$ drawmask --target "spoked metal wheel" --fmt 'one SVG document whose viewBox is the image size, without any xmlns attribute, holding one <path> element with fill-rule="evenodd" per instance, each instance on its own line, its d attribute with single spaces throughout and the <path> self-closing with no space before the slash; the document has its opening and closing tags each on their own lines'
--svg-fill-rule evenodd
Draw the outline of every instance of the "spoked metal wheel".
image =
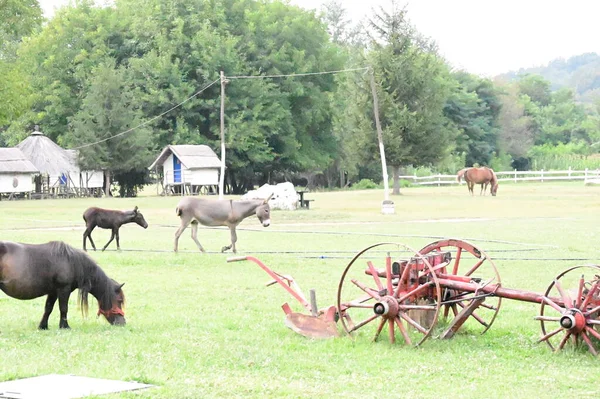
<svg viewBox="0 0 600 399">
<path fill-rule="evenodd" d="M 482 286 L 495 285 L 500 286 L 501 282 L 500 276 L 491 258 L 481 249 L 465 241 L 457 239 L 444 239 L 429 244 L 418 252 L 424 255 L 436 252 L 442 253 L 449 252 L 451 257 L 445 263 L 435 267 L 439 277 L 468 282 L 475 282 Z M 442 338 L 449 338 L 459 329 L 464 327 L 470 331 L 483 334 L 491 327 L 500 309 L 502 298 L 488 294 L 483 295 L 477 291 L 463 291 L 446 288 L 442 292 L 442 318 L 450 327 L 442 334 Z M 464 316 L 466 320 L 460 319 Z"/>
<path fill-rule="evenodd" d="M 396 338 L 408 345 L 419 345 L 429 337 L 438 317 L 440 309 L 441 292 L 438 280 L 428 260 L 409 247 L 395 243 L 380 243 L 371 246 L 358 253 L 345 268 L 338 287 L 337 305 L 341 324 L 347 333 L 353 335 L 368 334 L 376 341 L 383 330 L 388 332 L 389 342 L 394 343 Z"/>
<path fill-rule="evenodd" d="M 546 291 L 542 300 L 539 316 L 535 318 L 541 322 L 542 337 L 538 342 L 545 342 L 554 350 L 561 350 L 568 344 L 577 347 L 581 346 L 586 347 L 592 354 L 597 355 L 600 350 L 600 334 L 598 330 L 600 326 L 600 266 L 593 265 L 577 266 L 568 269 L 556 277 Z"/>
</svg>

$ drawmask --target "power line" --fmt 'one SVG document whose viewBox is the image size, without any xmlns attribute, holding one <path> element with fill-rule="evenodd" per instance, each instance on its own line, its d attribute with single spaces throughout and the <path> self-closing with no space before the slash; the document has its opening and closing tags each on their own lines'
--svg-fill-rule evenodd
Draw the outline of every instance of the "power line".
<svg viewBox="0 0 600 399">
<path fill-rule="evenodd" d="M 361 68 L 357 68 L 340 70 L 330 71 L 315 72 L 305 73 L 285 74 L 271 75 L 259 75 L 237 76 L 227 76 L 226 79 L 260 79 L 269 78 L 292 77 L 310 76 L 317 75 L 334 74 L 339 73 L 356 71 L 367 70 L 370 68 L 368 67 L 363 67 Z"/>
<path fill-rule="evenodd" d="M 92 146 L 115 138 L 124 135 L 137 129 L 161 117 L 175 109 L 181 106 L 190 100 L 196 97 L 203 92 L 219 81 L 221 79 L 217 79 L 180 103 L 174 106 L 160 114 L 134 127 L 127 130 L 106 138 L 90 143 L 73 148 L 71 149 L 76 150 Z"/>
<path fill-rule="evenodd" d="M 114 135 L 97 141 L 72 148 L 73 150 L 77 150 L 99 144 L 124 135 L 150 123 L 179 107 L 197 96 L 221 80 L 221 78 L 218 78 L 204 87 L 200 90 L 180 103 L 174 106 L 160 114 L 136 126 Z M 340 70 L 303 73 L 290 74 L 268 75 L 238 76 L 227 76 L 226 79 L 260 79 L 269 78 L 292 77 L 296 77 L 320 75 L 332 74 L 356 71 L 368 70 L 370 67 L 364 67 L 360 68 L 356 68 Z"/>
</svg>

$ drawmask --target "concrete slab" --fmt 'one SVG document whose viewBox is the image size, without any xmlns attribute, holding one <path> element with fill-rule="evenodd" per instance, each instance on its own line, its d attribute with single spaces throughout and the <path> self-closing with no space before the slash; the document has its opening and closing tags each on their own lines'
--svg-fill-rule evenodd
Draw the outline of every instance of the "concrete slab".
<svg viewBox="0 0 600 399">
<path fill-rule="evenodd" d="M 50 374 L 50 375 L 41 376 L 4 382 L 0 383 L 0 398 L 5 399 L 70 399 L 81 398 L 92 395 L 97 395 L 142 389 L 152 387 L 153 385 L 115 380 L 102 379 L 69 375 Z"/>
</svg>

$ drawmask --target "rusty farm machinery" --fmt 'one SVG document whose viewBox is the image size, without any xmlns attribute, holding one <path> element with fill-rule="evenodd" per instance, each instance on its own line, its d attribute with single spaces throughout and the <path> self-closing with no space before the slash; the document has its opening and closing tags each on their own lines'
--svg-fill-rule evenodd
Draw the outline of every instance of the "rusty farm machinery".
<svg viewBox="0 0 600 399">
<path fill-rule="evenodd" d="M 315 295 L 312 289 L 309 301 L 292 277 L 277 273 L 252 256 L 229 258 L 228 262 L 246 260 L 253 261 L 274 279 L 267 285 L 279 284 L 303 305 L 309 314 L 294 312 L 286 302 L 282 307 L 286 315 L 285 324 L 298 333 L 311 338 L 324 338 L 338 336 L 338 322 L 344 331 L 350 335 L 372 331 L 374 341 L 385 331 L 391 343 L 399 341 L 409 345 L 419 345 L 433 335 L 443 339 L 451 338 L 458 330 L 468 325 L 469 331 L 484 333 L 494 324 L 504 298 L 540 304 L 539 313 L 535 318 L 541 325 L 540 342 L 544 342 L 554 350 L 561 350 L 567 345 L 584 345 L 595 356 L 600 349 L 600 333 L 597 329 L 600 324 L 600 266 L 588 265 L 571 267 L 553 279 L 544 293 L 531 292 L 503 287 L 498 271 L 491 258 L 481 249 L 465 241 L 457 239 L 443 239 L 429 244 L 417 251 L 399 243 L 380 243 L 369 246 L 358 253 L 345 268 L 339 281 L 336 304 L 321 309 L 317 308 Z M 377 266 L 371 259 L 381 253 L 386 254 Z"/>
</svg>

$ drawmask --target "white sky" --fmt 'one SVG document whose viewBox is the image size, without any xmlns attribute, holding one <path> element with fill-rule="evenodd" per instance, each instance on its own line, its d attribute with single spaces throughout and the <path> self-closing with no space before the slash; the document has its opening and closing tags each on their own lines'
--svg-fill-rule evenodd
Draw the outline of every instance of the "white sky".
<svg viewBox="0 0 600 399">
<path fill-rule="evenodd" d="M 409 18 L 419 31 L 437 42 L 441 53 L 453 66 L 478 74 L 490 76 L 521 68 L 543 65 L 556 58 L 566 58 L 586 52 L 600 52 L 600 32 L 598 21 L 600 17 L 600 0 L 407 0 L 398 0 L 399 5 L 407 4 Z M 389 6 L 391 0 L 342 0 L 350 19 L 357 21 L 370 14 L 373 7 Z M 54 8 L 69 2 L 69 0 L 38 0 L 48 17 Z M 325 0 L 288 0 L 292 3 L 307 8 L 319 8 Z"/>
</svg>

